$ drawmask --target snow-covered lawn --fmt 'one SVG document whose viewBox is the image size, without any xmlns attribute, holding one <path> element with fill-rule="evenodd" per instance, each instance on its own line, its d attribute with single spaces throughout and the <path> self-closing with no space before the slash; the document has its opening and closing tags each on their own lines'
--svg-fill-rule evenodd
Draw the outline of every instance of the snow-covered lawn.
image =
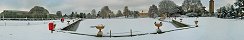
<svg viewBox="0 0 244 40">
<path fill-rule="evenodd" d="M 43 24 L 47 24 L 48 22 L 47 21 L 49 20 L 41 21 L 21 21 L 9 20 L 4 20 L 6 21 L 1 20 L 0 22 L 0 26 L 22 26 L 35 25 Z"/>
<path fill-rule="evenodd" d="M 57 24 L 57 28 L 55 29 L 59 29 L 68 25 L 67 23 L 61 23 L 61 21 L 59 20 L 55 20 L 39 21 L 14 21 L 9 20 L 5 21 L 0 21 L 1 26 L 0 27 L 0 40 L 58 40 L 56 39 L 60 37 L 56 37 L 59 36 L 64 38 L 67 36 L 61 34 L 65 34 L 63 33 L 51 33 L 48 29 L 48 22 L 54 21 L 55 24 Z M 6 26 L 5 24 L 6 21 Z M 72 24 L 72 21 L 71 22 Z"/>
<path fill-rule="evenodd" d="M 116 35 L 125 34 L 129 35 L 131 33 L 127 33 L 125 32 L 130 32 L 130 29 L 132 29 L 134 33 L 149 33 L 156 32 L 156 25 L 155 27 L 154 22 L 158 22 L 158 20 L 150 18 L 140 18 L 136 19 L 87 19 L 83 21 L 81 21 L 80 26 L 76 32 L 88 34 L 97 34 L 98 30 L 96 28 L 92 28 L 89 26 L 95 26 L 101 24 L 105 25 L 105 28 L 103 30 L 104 35 L 107 35 L 105 34 L 110 35 L 108 34 L 111 29 L 112 31 L 112 35 Z M 163 25 L 165 26 L 161 27 L 161 30 L 167 30 L 176 28 L 172 25 L 173 24 L 167 22 L 163 22 Z"/>
<path fill-rule="evenodd" d="M 105 37 L 97 37 L 81 35 L 72 34 L 68 33 L 58 32 L 50 33 L 49 29 L 48 31 L 47 23 L 50 21 L 30 21 L 30 23 L 36 23 L 32 25 L 26 25 L 26 21 L 17 21 L 19 22 L 10 21 L 10 25 L 8 22 L 7 25 L 8 26 L 3 26 L 3 21 L 0 21 L 0 40 L 244 40 L 244 33 L 243 28 L 244 20 L 228 19 L 223 19 L 211 17 L 201 17 L 198 19 L 199 23 L 199 27 L 195 28 L 182 30 L 164 33 L 162 34 L 152 34 L 140 36 L 128 37 L 111 37 L 113 38 Z M 138 18 L 136 19 L 86 19 L 83 21 L 81 21 L 77 31 L 74 33 L 80 33 L 96 35 L 98 31 L 96 28 L 91 28 L 91 26 L 95 26 L 101 24 L 105 25 L 105 28 L 101 31 L 103 31 L 104 35 L 109 35 L 109 30 L 112 30 L 112 35 L 129 35 L 129 32 L 131 28 L 133 30 L 133 34 L 145 33 L 149 33 L 156 32 L 156 27 L 154 26 L 154 22 L 158 22 L 158 20 L 157 19 L 147 18 Z M 175 28 L 171 23 L 167 22 L 163 22 L 163 26 L 160 28 L 163 32 L 164 31 L 175 29 L 179 29 L 177 28 Z M 193 18 L 182 18 L 184 23 L 195 26 L 194 25 L 194 21 L 197 19 Z M 56 22 L 58 28 L 56 29 L 62 28 L 68 25 L 67 23 L 62 23 L 58 20 L 54 21 Z M 172 19 L 167 19 L 165 20 L 169 21 Z M 176 19 L 179 21 L 179 18 Z M 46 23 L 43 22 L 48 22 Z"/>
</svg>

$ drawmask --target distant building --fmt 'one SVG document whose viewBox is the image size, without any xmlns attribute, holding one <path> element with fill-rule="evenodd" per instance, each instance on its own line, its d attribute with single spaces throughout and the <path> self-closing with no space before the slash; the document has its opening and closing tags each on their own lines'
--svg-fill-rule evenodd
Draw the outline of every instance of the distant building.
<svg viewBox="0 0 244 40">
<path fill-rule="evenodd" d="M 149 17 L 149 13 L 146 13 L 142 11 L 142 12 L 139 13 L 139 17 L 146 18 L 144 17 Z"/>
<path fill-rule="evenodd" d="M 214 14 L 214 2 L 215 1 L 211 0 L 209 2 L 209 12 L 211 15 L 212 17 Z"/>
</svg>

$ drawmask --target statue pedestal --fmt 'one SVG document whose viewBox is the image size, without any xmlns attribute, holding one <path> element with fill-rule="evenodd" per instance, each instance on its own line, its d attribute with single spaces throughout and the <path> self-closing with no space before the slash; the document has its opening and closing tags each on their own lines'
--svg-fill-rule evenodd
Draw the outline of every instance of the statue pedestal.
<svg viewBox="0 0 244 40">
<path fill-rule="evenodd" d="M 159 34 L 164 33 L 160 30 L 162 29 L 157 29 L 157 34 Z"/>
<path fill-rule="evenodd" d="M 102 37 L 103 36 L 103 32 L 101 31 L 99 31 L 96 36 L 97 37 Z"/>
</svg>

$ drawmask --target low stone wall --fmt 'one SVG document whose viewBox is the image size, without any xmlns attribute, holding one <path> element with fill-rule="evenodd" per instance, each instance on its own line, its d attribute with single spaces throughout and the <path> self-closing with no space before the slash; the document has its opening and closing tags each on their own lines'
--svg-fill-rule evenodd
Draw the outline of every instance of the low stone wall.
<svg viewBox="0 0 244 40">
<path fill-rule="evenodd" d="M 76 31 L 80 23 L 80 21 L 81 21 L 83 20 L 79 20 L 69 25 L 62 29 L 60 30 L 71 31 Z"/>
<path fill-rule="evenodd" d="M 173 19 L 171 23 L 174 25 L 174 26 L 178 28 L 185 27 L 189 27 L 189 25 L 184 24 L 180 22 L 174 20 Z"/>
<path fill-rule="evenodd" d="M 174 32 L 174 31 L 187 30 L 188 29 L 196 28 L 196 27 L 186 27 L 186 28 L 180 28 L 180 29 L 172 29 L 173 30 L 161 31 L 160 29 L 159 31 L 161 31 L 161 32 L 152 32 L 152 33 L 139 33 L 139 34 L 133 34 L 134 32 L 131 31 L 131 32 L 128 32 L 132 34 L 125 34 L 125 35 L 114 35 L 114 34 L 111 34 L 111 30 L 110 33 L 107 33 L 108 35 L 104 35 L 100 37 L 110 37 L 111 38 L 111 37 L 134 37 L 134 36 L 144 36 L 144 35 L 151 35 L 151 34 L 164 34 L 164 33 Z M 84 33 L 77 33 L 77 32 L 65 32 L 65 31 L 59 31 L 59 32 L 63 32 L 63 33 L 76 34 L 77 35 L 93 36 L 93 37 L 99 37 L 96 35 L 95 34 L 84 34 Z M 110 36 L 109 34 L 111 34 Z M 158 30 L 157 30 L 158 31 Z"/>
</svg>

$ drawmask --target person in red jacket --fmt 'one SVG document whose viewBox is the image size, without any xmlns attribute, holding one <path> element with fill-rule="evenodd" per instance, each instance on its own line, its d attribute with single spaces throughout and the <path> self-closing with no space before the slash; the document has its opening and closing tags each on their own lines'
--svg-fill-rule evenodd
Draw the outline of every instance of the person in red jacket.
<svg viewBox="0 0 244 40">
<path fill-rule="evenodd" d="M 64 18 L 62 18 L 61 20 L 62 24 L 64 22 Z"/>
<path fill-rule="evenodd" d="M 48 25 L 49 26 L 49 30 L 50 30 L 52 34 L 56 25 L 52 22 L 51 21 Z"/>
</svg>

